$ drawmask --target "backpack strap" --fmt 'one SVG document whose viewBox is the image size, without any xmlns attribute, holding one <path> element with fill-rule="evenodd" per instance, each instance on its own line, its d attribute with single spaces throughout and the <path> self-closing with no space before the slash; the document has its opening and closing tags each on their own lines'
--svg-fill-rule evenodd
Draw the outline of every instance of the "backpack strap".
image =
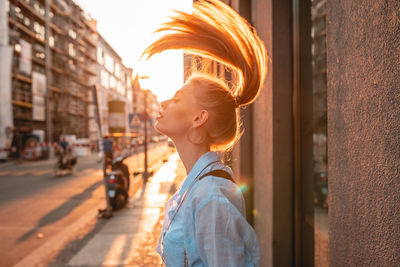
<svg viewBox="0 0 400 267">
<path fill-rule="evenodd" d="M 223 178 L 227 179 L 236 184 L 236 183 L 232 177 L 229 173 L 225 171 L 220 169 L 216 169 L 216 170 L 211 171 L 201 176 L 198 180 L 200 180 L 207 176 L 214 176 Z"/>
</svg>

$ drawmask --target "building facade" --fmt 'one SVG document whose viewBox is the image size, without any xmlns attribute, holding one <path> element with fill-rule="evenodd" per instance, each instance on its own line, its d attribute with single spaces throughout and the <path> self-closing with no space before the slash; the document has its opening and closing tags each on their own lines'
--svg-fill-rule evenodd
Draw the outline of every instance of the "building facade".
<svg viewBox="0 0 400 267">
<path fill-rule="evenodd" d="M 1 40 L 2 75 L 0 80 L 2 85 L 2 122 L 0 134 L 0 158 L 5 158 L 9 155 L 17 157 L 22 156 L 24 150 L 33 141 L 36 147 L 39 142 L 46 146 L 51 146 L 63 136 L 72 136 L 78 139 L 86 139 L 85 143 L 97 144 L 102 134 L 115 133 L 129 134 L 129 115 L 133 110 L 132 69 L 125 66 L 120 56 L 97 31 L 95 20 L 71 0 L 44 1 L 36 0 L 1 0 L 1 24 L 7 27 L 1 27 Z M 96 120 L 96 116 L 100 116 L 101 130 Z M 100 113 L 96 115 L 95 103 Z M 7 56 L 11 57 L 10 62 L 6 63 Z M 5 134 L 9 140 L 5 141 Z M 92 98 L 97 95 L 96 101 Z"/>
<path fill-rule="evenodd" d="M 149 90 L 145 85 L 146 83 L 142 81 L 142 86 L 139 80 L 143 79 L 147 79 L 147 77 L 140 78 L 137 74 L 133 81 L 133 112 L 130 119 L 130 129 L 133 136 L 139 137 L 139 139 L 142 139 L 144 135 L 144 121 L 147 120 L 147 135 L 149 139 L 153 136 L 158 134 L 154 127 L 155 119 L 157 117 L 160 110 L 160 104 L 156 95 Z"/>
<path fill-rule="evenodd" d="M 6 115 L 13 118 L 14 135 L 11 154 L 18 156 L 25 146 L 28 139 L 34 137 L 39 141 L 47 141 L 48 143 L 59 140 L 61 135 L 73 135 L 79 138 L 87 138 L 89 134 L 89 124 L 88 105 L 91 101 L 91 89 L 96 81 L 96 28 L 81 8 L 70 0 L 49 1 L 27 0 L 3 0 L 1 6 L 5 5 L 5 14 L 9 39 L 9 44 L 12 48 L 11 86 L 7 90 L 11 90 L 11 95 L 12 114 Z"/>
<path fill-rule="evenodd" d="M 133 107 L 132 71 L 132 69 L 127 67 L 123 64 L 122 59 L 118 54 L 98 32 L 97 47 L 97 55 L 98 69 L 97 73 L 98 95 L 97 93 L 100 112 L 100 117 L 102 130 L 102 134 L 118 133 L 129 134 L 129 114 L 132 113 Z M 93 137 L 94 139 L 97 131 L 95 127 L 93 127 Z"/>
<path fill-rule="evenodd" d="M 330 1 L 232 0 L 229 4 L 253 25 L 264 42 L 268 52 L 268 73 L 263 89 L 255 103 L 241 111 L 245 132 L 232 154 L 232 165 L 242 182 L 247 184 L 248 219 L 254 225 L 260 242 L 262 266 L 396 266 L 400 264 L 400 194 L 400 138 L 400 39 L 400 2 L 395 0 L 385 1 Z"/>
</svg>

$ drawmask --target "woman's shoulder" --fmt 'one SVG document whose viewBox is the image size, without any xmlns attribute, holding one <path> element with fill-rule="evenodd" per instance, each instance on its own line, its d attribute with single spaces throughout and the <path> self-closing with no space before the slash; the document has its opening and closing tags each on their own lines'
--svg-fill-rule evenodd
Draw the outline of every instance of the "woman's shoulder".
<svg viewBox="0 0 400 267">
<path fill-rule="evenodd" d="M 207 202 L 214 201 L 232 205 L 236 207 L 239 211 L 243 212 L 244 206 L 243 197 L 241 192 L 237 184 L 233 182 L 228 179 L 212 175 L 208 175 L 196 182 L 191 191 L 189 197 L 191 204 L 197 206 L 206 204 Z"/>
</svg>

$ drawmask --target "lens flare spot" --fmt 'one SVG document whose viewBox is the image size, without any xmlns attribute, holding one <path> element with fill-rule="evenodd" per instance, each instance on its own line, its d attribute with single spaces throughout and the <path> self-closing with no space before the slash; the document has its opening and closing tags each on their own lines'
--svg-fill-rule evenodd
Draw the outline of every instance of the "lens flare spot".
<svg viewBox="0 0 400 267">
<path fill-rule="evenodd" d="M 245 184 L 243 184 L 239 186 L 239 191 L 243 193 L 247 190 L 247 185 Z"/>
</svg>

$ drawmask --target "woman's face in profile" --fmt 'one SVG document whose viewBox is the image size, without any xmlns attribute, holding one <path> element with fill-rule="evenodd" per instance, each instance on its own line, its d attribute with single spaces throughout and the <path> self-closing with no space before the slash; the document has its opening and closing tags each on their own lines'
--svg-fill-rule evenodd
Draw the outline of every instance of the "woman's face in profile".
<svg viewBox="0 0 400 267">
<path fill-rule="evenodd" d="M 168 100 L 161 102 L 161 110 L 158 117 L 156 119 L 155 127 L 160 133 L 164 134 L 173 139 L 185 136 L 192 125 L 192 120 L 196 114 L 200 109 L 197 104 L 194 96 L 192 87 L 188 85 L 185 85 L 175 93 L 174 97 Z"/>
</svg>

